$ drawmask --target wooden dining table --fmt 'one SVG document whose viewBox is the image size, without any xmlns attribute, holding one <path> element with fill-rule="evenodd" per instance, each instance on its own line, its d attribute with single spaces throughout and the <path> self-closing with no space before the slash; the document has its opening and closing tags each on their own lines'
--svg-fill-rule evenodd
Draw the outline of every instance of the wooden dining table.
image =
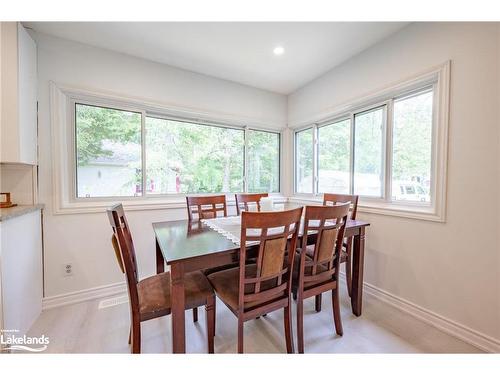
<svg viewBox="0 0 500 375">
<path fill-rule="evenodd" d="M 171 280 L 171 313 L 173 353 L 185 353 L 185 302 L 184 275 L 189 272 L 228 265 L 237 262 L 239 258 L 240 246 L 201 222 L 191 222 L 184 220 L 152 223 L 156 239 L 156 263 L 157 273 L 165 272 L 165 263 L 170 266 Z M 352 262 L 352 281 L 351 304 L 353 314 L 360 317 L 362 310 L 363 272 L 365 240 L 365 229 L 370 223 L 358 220 L 347 220 L 345 237 L 353 237 Z M 302 206 L 294 203 L 286 203 L 283 209 L 290 209 Z M 255 246 L 246 248 L 250 255 L 256 250 Z"/>
</svg>

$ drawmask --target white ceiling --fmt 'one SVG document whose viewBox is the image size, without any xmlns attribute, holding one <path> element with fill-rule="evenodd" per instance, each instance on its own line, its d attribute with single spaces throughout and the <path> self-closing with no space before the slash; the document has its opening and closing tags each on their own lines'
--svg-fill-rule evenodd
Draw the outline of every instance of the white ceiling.
<svg viewBox="0 0 500 375">
<path fill-rule="evenodd" d="M 146 22 L 29 22 L 23 24 L 40 32 L 135 56 L 192 71 L 284 94 L 289 94 L 297 89 L 358 53 L 403 28 L 407 23 L 374 22 L 282 23 L 277 22 L 265 23 L 198 23 L 164 22 L 160 23 Z M 278 57 L 273 54 L 273 48 L 278 45 L 285 47 L 285 53 Z"/>
</svg>

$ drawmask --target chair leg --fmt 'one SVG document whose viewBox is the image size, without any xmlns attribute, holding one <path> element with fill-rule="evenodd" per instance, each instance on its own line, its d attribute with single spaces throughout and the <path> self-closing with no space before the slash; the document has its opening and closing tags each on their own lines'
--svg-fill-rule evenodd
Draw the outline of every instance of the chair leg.
<svg viewBox="0 0 500 375">
<path fill-rule="evenodd" d="M 352 276 L 351 247 L 351 243 L 349 243 L 347 247 L 347 259 L 345 263 L 346 275 L 346 280 L 348 295 L 351 296 L 352 290 Z"/>
<path fill-rule="evenodd" d="M 193 313 L 193 321 L 195 324 L 198 320 L 198 308 L 196 307 L 192 309 Z"/>
<path fill-rule="evenodd" d="M 131 344 L 132 328 L 132 324 L 129 329 L 129 333 L 128 342 L 129 346 Z"/>
<path fill-rule="evenodd" d="M 243 320 L 240 316 L 238 319 L 238 353 L 241 354 L 243 353 L 243 340 L 244 330 L 243 328 L 244 322 Z"/>
<path fill-rule="evenodd" d="M 332 305 L 334 321 L 335 325 L 336 333 L 341 336 L 343 335 L 343 329 L 341 319 L 340 310 L 339 289 L 337 285 L 337 289 L 332 290 Z"/>
<path fill-rule="evenodd" d="M 141 352 L 141 336 L 140 321 L 137 319 L 133 319 L 132 326 L 132 333 L 131 337 L 132 341 L 132 352 L 133 354 L 137 354 Z"/>
<path fill-rule="evenodd" d="M 208 353 L 214 353 L 214 347 L 215 325 L 215 320 L 216 316 L 215 309 L 215 296 L 211 296 L 207 301 L 205 308 L 206 310 L 206 321 L 207 331 L 208 349 Z"/>
<path fill-rule="evenodd" d="M 322 301 L 322 294 L 319 294 L 315 296 L 315 310 L 316 312 L 320 312 L 321 311 Z"/>
<path fill-rule="evenodd" d="M 292 326 L 291 305 L 291 300 L 289 296 L 288 306 L 284 308 L 284 325 L 285 333 L 286 345 L 287 353 L 292 354 L 290 353 L 294 353 L 293 334 Z"/>
<path fill-rule="evenodd" d="M 297 330 L 298 352 L 300 353 L 304 353 L 304 342 L 303 321 L 303 299 L 301 298 L 297 300 Z"/>
</svg>

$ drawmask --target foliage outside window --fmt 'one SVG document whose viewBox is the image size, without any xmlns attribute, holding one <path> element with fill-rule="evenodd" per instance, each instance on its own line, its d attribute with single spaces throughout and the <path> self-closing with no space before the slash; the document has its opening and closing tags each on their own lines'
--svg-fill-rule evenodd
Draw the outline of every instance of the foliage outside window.
<svg viewBox="0 0 500 375">
<path fill-rule="evenodd" d="M 350 190 L 350 119 L 346 119 L 324 126 L 318 128 L 318 192 L 321 193 L 334 191 L 339 193 L 348 194 Z"/>
<path fill-rule="evenodd" d="M 279 192 L 280 164 L 280 134 L 262 131 L 250 130 L 247 132 L 248 136 L 248 192 L 254 193 L 263 192 Z"/>
<path fill-rule="evenodd" d="M 354 194 L 363 196 L 382 197 L 382 193 L 383 147 L 384 108 L 384 107 L 354 115 Z"/>
<path fill-rule="evenodd" d="M 407 201 L 430 202 L 432 141 L 433 90 L 395 100 L 394 108 L 392 175 L 392 200 L 399 201 Z"/>
<path fill-rule="evenodd" d="M 310 128 L 296 133 L 295 139 L 296 161 L 296 192 L 301 193 L 313 193 L 313 141 L 314 129 Z"/>
<path fill-rule="evenodd" d="M 140 130 L 144 113 L 75 103 L 76 153 L 76 198 L 109 197 L 129 197 L 149 195 L 188 193 L 229 193 L 247 191 L 258 191 L 279 192 L 279 172 L 280 134 L 271 132 L 200 124 L 189 122 L 144 116 L 144 131 Z M 248 186 L 245 190 L 245 136 L 249 136 L 247 154 L 249 159 L 247 175 Z M 144 167 L 146 176 L 141 173 Z"/>
<path fill-rule="evenodd" d="M 76 104 L 75 109 L 76 135 L 76 165 L 77 197 L 87 197 L 136 196 L 142 179 L 141 168 L 141 113 L 120 110 L 80 104 Z"/>
<path fill-rule="evenodd" d="M 432 163 L 434 87 L 427 87 L 403 96 L 392 98 L 367 110 L 363 109 L 345 114 L 344 118 L 319 126 L 315 125 L 295 133 L 295 158 L 296 181 L 295 192 L 300 193 L 350 193 L 387 202 L 406 202 L 410 204 L 430 205 L 432 201 Z M 314 157 L 316 153 L 317 172 L 314 169 Z M 310 182 L 317 178 L 316 185 Z M 317 134 L 315 142 L 313 134 Z"/>
<path fill-rule="evenodd" d="M 146 158 L 147 192 L 155 194 L 182 193 L 196 193 L 239 192 L 243 190 L 244 133 L 243 129 L 234 129 L 147 117 L 146 122 Z"/>
</svg>

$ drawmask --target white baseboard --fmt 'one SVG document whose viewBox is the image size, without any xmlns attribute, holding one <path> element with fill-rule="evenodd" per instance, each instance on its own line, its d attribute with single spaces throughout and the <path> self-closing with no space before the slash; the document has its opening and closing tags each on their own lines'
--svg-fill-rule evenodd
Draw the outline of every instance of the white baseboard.
<svg viewBox="0 0 500 375">
<path fill-rule="evenodd" d="M 494 338 L 477 331 L 422 307 L 365 282 L 363 292 L 394 307 L 401 311 L 410 315 L 438 329 L 467 343 L 487 352 L 500 353 L 500 340 Z M 341 273 L 341 278 L 345 280 L 345 275 Z"/>
<path fill-rule="evenodd" d="M 81 291 L 74 292 L 43 298 L 42 305 L 42 310 L 45 310 L 57 307 L 73 304 L 90 300 L 102 298 L 125 293 L 127 292 L 126 282 L 120 282 L 99 287 L 92 288 Z"/>
</svg>

